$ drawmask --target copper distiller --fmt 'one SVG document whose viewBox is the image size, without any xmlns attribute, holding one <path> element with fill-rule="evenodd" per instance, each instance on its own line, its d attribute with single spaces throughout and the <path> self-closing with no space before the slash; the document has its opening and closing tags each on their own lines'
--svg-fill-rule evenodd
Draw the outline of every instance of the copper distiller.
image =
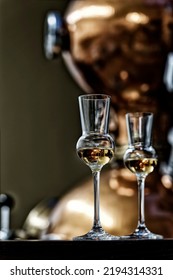
<svg viewBox="0 0 173 280">
<path fill-rule="evenodd" d="M 74 0 L 69 2 L 62 16 L 57 10 L 48 12 L 45 23 L 44 46 L 46 58 L 53 59 L 62 56 L 66 66 L 74 80 L 85 93 L 105 93 L 111 95 L 112 101 L 110 124 L 110 130 L 115 139 L 116 145 L 115 157 L 110 166 L 102 171 L 101 178 L 101 215 L 104 228 L 111 233 L 117 235 L 123 235 L 133 231 L 137 222 L 137 193 L 136 178 L 125 168 L 122 160 L 127 143 L 125 119 L 125 113 L 131 111 L 150 111 L 154 113 L 153 142 L 159 157 L 159 164 L 153 173 L 146 180 L 146 223 L 150 230 L 161 234 L 165 237 L 173 237 L 173 114 L 173 6 L 173 1 L 163 0 Z M 50 216 L 49 226 L 42 234 L 43 238 L 68 239 L 70 240 L 73 236 L 83 234 L 91 228 L 93 208 L 92 178 L 86 178 L 62 197 L 54 208 Z M 32 226 L 32 219 L 26 219 L 25 228 Z"/>
</svg>

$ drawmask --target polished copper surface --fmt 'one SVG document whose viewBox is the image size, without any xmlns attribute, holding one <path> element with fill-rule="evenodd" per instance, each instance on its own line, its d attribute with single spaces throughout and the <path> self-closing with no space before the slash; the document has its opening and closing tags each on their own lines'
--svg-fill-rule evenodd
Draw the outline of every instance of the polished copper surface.
<svg viewBox="0 0 173 280">
<path fill-rule="evenodd" d="M 103 170 L 101 180 L 101 211 L 102 223 L 106 230 L 115 235 L 123 235 L 132 232 L 137 222 L 137 187 L 135 177 L 124 167 L 122 159 L 127 143 L 125 119 L 125 113 L 132 111 L 150 111 L 154 113 L 153 136 L 153 144 L 159 156 L 159 164 L 155 171 L 146 180 L 146 223 L 151 231 L 159 233 L 166 237 L 173 237 L 173 173 L 169 166 L 171 146 L 167 137 L 169 131 L 173 124 L 172 112 L 173 108 L 173 85 L 170 76 L 173 66 L 171 59 L 173 51 L 173 2 L 166 0 L 120 0 L 85 0 L 81 1 L 70 1 L 65 13 L 64 17 L 69 37 L 69 47 L 61 51 L 67 67 L 77 84 L 87 93 L 105 93 L 111 95 L 112 99 L 110 130 L 115 137 L 116 147 L 115 158 L 110 168 Z M 91 227 L 93 203 L 92 181 L 91 178 L 80 183 L 65 195 L 61 199 L 51 216 L 51 222 L 47 233 L 52 233 L 58 236 L 64 234 L 65 239 L 70 239 L 74 236 L 87 232 Z"/>
<path fill-rule="evenodd" d="M 116 141 L 119 146 L 126 144 L 126 132 L 121 130 L 125 130 L 124 115 L 127 111 L 134 111 L 138 110 L 154 112 L 156 123 L 161 123 L 160 128 L 163 132 L 155 135 L 158 144 L 163 150 L 169 127 L 172 126 L 172 119 L 170 115 L 172 111 L 172 96 L 167 89 L 163 79 L 165 68 L 169 53 L 173 51 L 173 20 L 172 1 L 156 1 L 138 0 L 132 1 L 128 0 L 124 1 L 111 0 L 105 1 L 86 0 L 84 1 L 71 1 L 65 14 L 65 18 L 70 38 L 70 51 L 63 51 L 63 57 L 70 72 L 77 83 L 82 87 L 85 92 L 109 93 L 112 97 L 112 106 L 115 112 L 114 122 Z"/>
</svg>

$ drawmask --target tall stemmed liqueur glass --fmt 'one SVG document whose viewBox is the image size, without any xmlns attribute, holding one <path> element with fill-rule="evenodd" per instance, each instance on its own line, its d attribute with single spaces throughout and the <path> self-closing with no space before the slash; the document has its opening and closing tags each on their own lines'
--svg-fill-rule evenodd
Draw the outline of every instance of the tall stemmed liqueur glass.
<svg viewBox="0 0 173 280">
<path fill-rule="evenodd" d="M 85 164 L 89 166 L 92 172 L 93 177 L 94 191 L 94 217 L 93 226 L 91 230 L 87 233 L 85 235 L 74 237 L 73 240 L 110 240 L 117 239 L 119 237 L 113 236 L 105 231 L 102 227 L 100 219 L 100 174 L 102 167 L 110 161 L 114 155 L 114 151 L 115 147 L 113 138 L 108 134 L 109 113 L 110 107 L 110 97 L 106 95 L 100 94 L 90 94 L 88 95 L 82 95 L 78 97 L 82 132 L 82 136 L 78 140 L 76 146 L 76 150 L 79 157 Z"/>
<path fill-rule="evenodd" d="M 120 237 L 122 238 L 147 239 L 159 239 L 164 238 L 160 235 L 156 234 L 149 231 L 145 224 L 145 215 L 144 210 L 145 212 L 144 201 L 145 197 L 144 196 L 145 180 L 149 173 L 153 172 L 154 169 L 157 164 L 157 157 L 156 152 L 151 143 L 152 134 L 153 114 L 149 112 L 137 112 L 133 113 L 126 113 L 126 121 L 128 137 L 128 147 L 124 155 L 124 162 L 126 166 L 130 171 L 136 175 L 138 187 L 138 224 L 136 230 L 132 234 L 125 236 Z"/>
</svg>

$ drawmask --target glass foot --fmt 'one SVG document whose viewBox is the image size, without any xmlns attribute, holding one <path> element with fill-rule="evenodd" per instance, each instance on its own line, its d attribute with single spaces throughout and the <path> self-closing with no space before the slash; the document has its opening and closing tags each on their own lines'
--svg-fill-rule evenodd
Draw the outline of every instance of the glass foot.
<svg viewBox="0 0 173 280">
<path fill-rule="evenodd" d="M 137 228 L 133 233 L 129 235 L 121 236 L 120 239 L 163 239 L 163 236 L 161 235 L 156 234 L 149 231 L 147 228 L 143 227 L 141 228 Z"/>
<path fill-rule="evenodd" d="M 98 228 L 100 229 L 92 229 L 87 233 L 85 235 L 79 236 L 73 238 L 74 241 L 84 241 L 88 240 L 88 241 L 92 240 L 90 241 L 112 240 L 116 240 L 120 239 L 119 237 L 112 235 L 103 230 L 104 229 Z"/>
</svg>

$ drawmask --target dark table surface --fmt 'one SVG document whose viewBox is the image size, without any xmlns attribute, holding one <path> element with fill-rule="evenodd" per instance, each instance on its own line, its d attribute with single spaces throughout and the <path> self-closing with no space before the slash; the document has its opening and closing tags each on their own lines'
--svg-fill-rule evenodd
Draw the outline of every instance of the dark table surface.
<svg viewBox="0 0 173 280">
<path fill-rule="evenodd" d="M 161 240 L 127 240 L 105 241 L 59 241 L 55 240 L 49 241 L 44 241 L 38 240 L 34 241 L 30 240 L 22 241 L 0 241 L 0 260 L 19 260 L 23 259 L 28 260 L 73 260 L 93 260 L 137 260 L 135 259 L 144 260 L 173 260 L 173 239 L 163 239 Z"/>
</svg>

